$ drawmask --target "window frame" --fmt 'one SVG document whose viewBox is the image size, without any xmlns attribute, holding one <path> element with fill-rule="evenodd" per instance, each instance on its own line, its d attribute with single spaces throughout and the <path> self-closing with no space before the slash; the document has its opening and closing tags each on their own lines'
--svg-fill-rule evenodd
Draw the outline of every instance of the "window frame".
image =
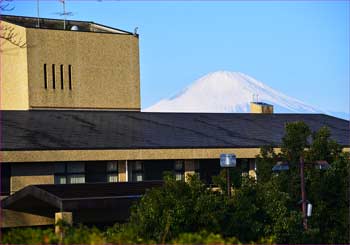
<svg viewBox="0 0 350 245">
<path fill-rule="evenodd" d="M 185 179 L 185 161 L 183 160 L 175 160 L 174 163 L 173 171 L 174 173 L 175 180 L 180 181 L 186 180 Z M 181 168 L 177 168 L 177 166 L 180 162 L 182 166 Z M 181 176 L 181 178 L 179 179 L 177 179 L 177 176 Z"/>
<path fill-rule="evenodd" d="M 54 184 L 85 184 L 86 182 L 85 178 L 86 176 L 86 167 L 84 162 L 59 162 L 54 164 Z M 71 164 L 83 164 L 83 171 L 68 171 L 68 165 Z M 71 177 L 75 175 L 83 175 L 84 179 L 84 182 L 78 183 L 71 183 L 70 178 Z M 59 164 L 63 164 L 63 171 L 58 172 L 57 170 L 56 172 L 56 165 L 58 165 Z M 58 177 L 64 177 L 65 181 L 65 183 L 58 183 L 57 180 Z"/>
<path fill-rule="evenodd" d="M 141 161 L 138 160 L 133 162 L 132 171 L 132 182 L 140 182 L 144 181 L 144 163 L 145 162 Z M 137 180 L 137 174 L 141 174 L 142 178 L 142 180 Z M 139 164 L 137 163 L 141 164 L 141 168 L 140 169 L 136 169 L 136 164 Z"/>
<path fill-rule="evenodd" d="M 108 161 L 106 164 L 106 182 L 109 183 L 114 183 L 119 182 L 119 172 L 118 170 L 119 166 L 119 162 L 117 161 Z M 118 181 L 110 181 L 109 176 L 116 174 L 117 180 Z M 108 166 L 110 164 L 116 164 L 116 169 L 112 170 L 110 170 Z"/>
</svg>

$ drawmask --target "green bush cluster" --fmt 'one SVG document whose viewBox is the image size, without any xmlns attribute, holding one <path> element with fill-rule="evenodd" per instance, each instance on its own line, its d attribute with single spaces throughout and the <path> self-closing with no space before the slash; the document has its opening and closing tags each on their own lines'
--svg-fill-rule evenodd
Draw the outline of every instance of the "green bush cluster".
<svg viewBox="0 0 350 245">
<path fill-rule="evenodd" d="M 3 232 L 1 242 L 1 244 L 89 244 L 94 245 L 101 244 L 105 244 L 107 240 L 106 239 L 105 233 L 101 231 L 96 228 L 91 228 L 81 225 L 74 227 L 67 225 L 60 225 L 63 232 L 59 234 L 55 234 L 54 228 L 14 228 L 7 231 Z"/>
<path fill-rule="evenodd" d="M 54 244 L 58 243 L 59 239 L 55 234 L 53 228 L 51 229 L 28 228 L 14 228 L 9 230 L 2 233 L 1 242 L 1 244 Z"/>
<path fill-rule="evenodd" d="M 153 240 L 144 240 L 146 239 L 136 237 L 132 230 L 126 225 L 115 224 L 114 226 L 108 228 L 103 231 L 99 230 L 96 228 L 90 228 L 85 226 L 71 227 L 66 226 L 64 229 L 64 234 L 63 238 L 59 235 L 55 234 L 52 228 L 43 229 L 37 228 L 15 228 L 3 233 L 1 244 L 88 244 L 92 245 L 111 244 L 158 244 Z M 201 231 L 202 232 L 188 233 L 181 233 L 175 238 L 166 243 L 169 244 L 243 244 L 235 237 L 228 237 L 224 238 L 221 234 L 215 234 L 211 232 Z M 267 238 L 263 238 L 258 241 L 258 244 L 274 244 L 276 240 L 272 237 Z"/>
</svg>

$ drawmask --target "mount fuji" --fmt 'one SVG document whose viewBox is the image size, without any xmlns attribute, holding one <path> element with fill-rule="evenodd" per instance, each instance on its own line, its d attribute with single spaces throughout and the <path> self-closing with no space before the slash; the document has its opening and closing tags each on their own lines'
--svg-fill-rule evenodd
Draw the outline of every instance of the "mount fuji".
<svg viewBox="0 0 350 245">
<path fill-rule="evenodd" d="M 268 103 L 274 105 L 274 111 L 278 113 L 328 113 L 294 98 L 288 96 L 275 90 L 259 81 L 245 74 L 239 72 L 217 71 L 206 75 L 197 80 L 178 94 L 168 99 L 164 99 L 151 106 L 142 111 L 149 112 L 205 112 L 248 113 L 250 110 L 250 104 L 254 96 L 258 95 L 258 101 Z"/>
</svg>

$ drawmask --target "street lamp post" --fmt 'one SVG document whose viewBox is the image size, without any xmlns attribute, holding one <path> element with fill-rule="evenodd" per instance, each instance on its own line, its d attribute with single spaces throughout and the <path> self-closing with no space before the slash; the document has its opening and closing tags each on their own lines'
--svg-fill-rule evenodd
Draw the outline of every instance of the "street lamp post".
<svg viewBox="0 0 350 245">
<path fill-rule="evenodd" d="M 307 223 L 306 206 L 306 196 L 305 185 L 304 168 L 304 159 L 301 155 L 300 160 L 300 172 L 301 182 L 301 186 L 302 210 L 303 226 L 306 231 L 307 229 Z"/>
<path fill-rule="evenodd" d="M 311 214 L 312 205 L 309 202 L 309 212 L 307 211 L 307 207 L 306 205 L 307 203 L 305 185 L 305 179 L 304 170 L 305 164 L 303 156 L 300 156 L 299 162 L 300 166 L 300 170 L 301 190 L 301 196 L 302 214 L 302 218 L 304 230 L 308 229 L 307 221 L 307 217 L 312 215 Z M 289 166 L 288 162 L 283 162 L 279 161 L 272 169 L 275 173 L 276 172 L 289 170 Z M 330 166 L 327 161 L 321 160 L 313 163 L 316 169 L 324 170 L 329 168 Z"/>
<path fill-rule="evenodd" d="M 236 156 L 233 154 L 221 154 L 220 157 L 220 166 L 224 168 L 226 168 L 226 174 L 227 190 L 227 194 L 230 199 L 231 196 L 231 191 L 230 176 L 229 169 L 235 167 L 236 165 Z"/>
</svg>

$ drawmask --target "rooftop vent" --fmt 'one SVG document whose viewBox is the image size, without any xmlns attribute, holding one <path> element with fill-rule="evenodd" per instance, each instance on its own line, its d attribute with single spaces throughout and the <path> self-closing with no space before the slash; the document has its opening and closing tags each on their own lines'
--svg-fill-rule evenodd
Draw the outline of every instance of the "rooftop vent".
<svg viewBox="0 0 350 245">
<path fill-rule="evenodd" d="M 70 30 L 74 31 L 78 31 L 79 29 L 79 27 L 75 25 L 73 25 Z"/>
</svg>

